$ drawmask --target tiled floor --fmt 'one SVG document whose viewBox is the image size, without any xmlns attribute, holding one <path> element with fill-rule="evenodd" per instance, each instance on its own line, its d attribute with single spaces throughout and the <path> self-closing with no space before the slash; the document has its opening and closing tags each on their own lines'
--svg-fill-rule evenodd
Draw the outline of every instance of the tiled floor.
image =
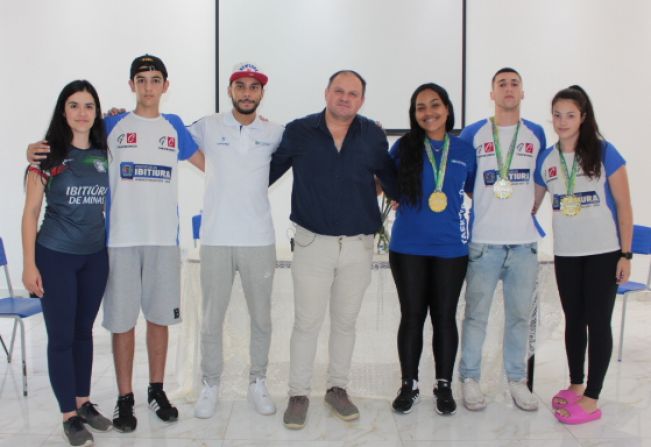
<svg viewBox="0 0 651 447">
<path fill-rule="evenodd" d="M 562 318 L 550 269 L 548 265 L 541 270 L 541 319 L 538 331 L 535 390 L 541 401 L 539 412 L 526 413 L 515 408 L 505 388 L 498 346 L 501 335 L 501 298 L 496 297 L 485 353 L 482 386 L 490 399 L 486 411 L 471 413 L 461 406 L 455 416 L 439 417 L 434 411 L 430 392 L 433 381 L 432 355 L 426 349 L 421 362 L 421 392 L 425 397 L 410 415 L 392 413 L 390 404 L 400 383 L 395 338 L 399 315 L 395 290 L 388 270 L 375 271 L 360 315 L 350 390 L 361 411 L 361 420 L 347 424 L 332 416 L 322 403 L 327 359 L 327 321 L 323 328 L 317 357 L 311 405 L 305 430 L 289 431 L 282 426 L 282 412 L 286 404 L 286 386 L 288 367 L 288 347 L 293 311 L 290 271 L 278 268 L 275 279 L 273 313 L 274 328 L 268 376 L 269 388 L 280 410 L 273 416 L 257 416 L 246 401 L 248 350 L 248 318 L 238 279 L 227 319 L 225 346 L 226 364 L 217 416 L 207 421 L 192 418 L 192 405 L 177 392 L 175 400 L 181 414 L 179 423 L 167 425 L 157 420 L 146 406 L 147 362 L 141 330 L 136 355 L 135 388 L 138 430 L 128 435 L 113 432 L 95 435 L 97 446 L 297 446 L 320 447 L 365 446 L 389 447 L 468 446 L 533 446 L 537 447 L 574 446 L 651 446 L 651 352 L 649 348 L 651 304 L 648 296 L 630 301 L 623 363 L 612 361 L 602 396 L 603 419 L 583 426 L 563 426 L 552 417 L 549 401 L 554 392 L 566 385 L 567 370 L 562 341 Z M 64 445 L 59 414 L 47 377 L 46 342 L 42 317 L 27 319 L 29 398 L 22 398 L 19 364 L 0 360 L 0 446 L 45 446 Z M 116 393 L 109 335 L 97 322 L 95 330 L 95 357 L 92 398 L 107 416 L 112 413 Z M 177 386 L 177 349 L 187 355 L 190 344 L 187 339 L 179 343 L 181 328 L 175 326 L 172 335 L 166 388 L 171 391 Z M 620 303 L 617 303 L 614 317 L 615 343 L 618 339 Z M 0 332 L 7 337 L 9 326 L 8 321 L 0 320 Z M 186 284 L 185 294 L 197 293 L 191 282 Z M 455 396 L 460 400 L 459 383 L 454 383 Z M 431 337 L 431 329 L 425 329 L 426 340 Z M 464 311 L 462 298 L 458 316 Z M 195 274 L 190 268 L 188 278 Z"/>
</svg>

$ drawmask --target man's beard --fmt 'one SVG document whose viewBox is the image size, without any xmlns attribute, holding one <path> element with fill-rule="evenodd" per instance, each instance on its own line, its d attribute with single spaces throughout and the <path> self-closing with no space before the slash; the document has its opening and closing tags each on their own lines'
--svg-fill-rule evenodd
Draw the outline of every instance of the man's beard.
<svg viewBox="0 0 651 447">
<path fill-rule="evenodd" d="M 250 102 L 255 105 L 254 106 L 254 107 L 250 109 L 244 109 L 240 107 L 238 103 L 234 100 L 231 102 L 233 103 L 233 107 L 240 113 L 245 115 L 249 115 L 255 113 L 257 109 L 258 106 L 259 105 L 252 101 Z"/>
</svg>

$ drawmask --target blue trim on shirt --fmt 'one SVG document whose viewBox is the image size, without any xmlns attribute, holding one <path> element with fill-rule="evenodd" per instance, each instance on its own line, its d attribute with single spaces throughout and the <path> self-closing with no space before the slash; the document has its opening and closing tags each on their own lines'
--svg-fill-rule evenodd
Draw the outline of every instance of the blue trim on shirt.
<svg viewBox="0 0 651 447">
<path fill-rule="evenodd" d="M 198 150 L 198 146 L 195 142 L 179 116 L 174 114 L 161 114 L 173 127 L 177 133 L 178 145 L 178 160 L 186 160 L 192 156 Z"/>
</svg>

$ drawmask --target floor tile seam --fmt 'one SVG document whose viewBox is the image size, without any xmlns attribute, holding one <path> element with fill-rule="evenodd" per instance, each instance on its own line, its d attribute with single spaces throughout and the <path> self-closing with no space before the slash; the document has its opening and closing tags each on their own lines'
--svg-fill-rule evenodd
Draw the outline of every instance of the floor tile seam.
<svg viewBox="0 0 651 447">
<path fill-rule="evenodd" d="M 222 438 L 221 439 L 222 441 L 231 440 L 238 440 L 240 439 L 233 438 L 229 438 L 228 434 L 231 425 L 231 421 L 233 414 L 235 405 L 235 401 L 230 401 L 230 409 L 225 425 L 224 433 Z"/>
</svg>

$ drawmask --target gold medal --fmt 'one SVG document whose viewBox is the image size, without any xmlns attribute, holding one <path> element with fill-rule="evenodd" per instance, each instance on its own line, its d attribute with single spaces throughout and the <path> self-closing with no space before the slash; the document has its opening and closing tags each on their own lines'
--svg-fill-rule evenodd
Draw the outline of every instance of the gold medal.
<svg viewBox="0 0 651 447">
<path fill-rule="evenodd" d="M 445 193 L 440 191 L 434 191 L 429 197 L 428 201 L 430 209 L 434 212 L 441 212 L 445 210 L 447 206 L 447 197 Z"/>
<path fill-rule="evenodd" d="M 499 178 L 493 186 L 495 196 L 500 199 L 507 199 L 511 197 L 513 189 L 511 182 L 507 179 Z"/>
<path fill-rule="evenodd" d="M 581 201 L 579 197 L 574 195 L 570 195 L 562 198 L 560 204 L 561 212 L 565 215 L 569 217 L 575 216 L 579 214 L 581 210 Z"/>
</svg>

